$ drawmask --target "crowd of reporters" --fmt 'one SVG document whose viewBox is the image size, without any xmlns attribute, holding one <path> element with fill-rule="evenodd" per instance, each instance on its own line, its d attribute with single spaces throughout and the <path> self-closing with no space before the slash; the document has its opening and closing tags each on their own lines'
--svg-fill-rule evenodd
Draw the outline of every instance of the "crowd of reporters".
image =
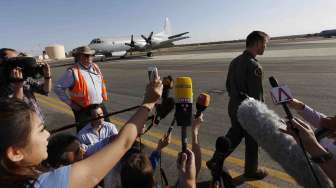
<svg viewBox="0 0 336 188">
<path fill-rule="evenodd" d="M 0 50 L 1 54 L 0 65 L 1 69 L 0 132 L 0 152 L 1 156 L 0 175 L 0 187 L 93 187 L 97 186 L 108 187 L 159 187 L 158 181 L 155 180 L 154 171 L 158 165 L 162 149 L 170 143 L 171 135 L 166 133 L 158 142 L 157 147 L 148 157 L 138 150 L 132 148 L 137 137 L 142 134 L 147 118 L 162 94 L 163 85 L 159 77 L 148 84 L 145 91 L 145 95 L 142 103 L 135 113 L 118 132 L 114 124 L 102 118 L 106 113 L 102 101 L 107 100 L 105 82 L 98 66 L 92 62 L 92 53 L 88 47 L 80 47 L 76 64 L 66 71 L 63 77 L 56 82 L 55 91 L 57 95 L 73 109 L 76 123 L 87 122 L 83 125 L 77 126 L 77 135 L 67 134 L 57 134 L 51 136 L 45 127 L 45 117 L 35 97 L 34 93 L 46 95 L 51 91 L 51 75 L 50 66 L 44 62 L 29 62 L 33 64 L 40 64 L 43 71 L 39 77 L 27 77 L 26 72 L 33 67 L 22 66 L 19 61 L 34 61 L 30 59 L 17 58 L 19 54 L 13 49 L 5 48 Z M 180 153 L 177 160 L 177 166 L 179 174 L 178 180 L 175 184 L 176 187 L 196 187 L 196 175 L 199 171 L 201 165 L 200 148 L 198 140 L 198 130 L 202 121 L 202 116 L 194 120 L 192 129 L 193 141 L 192 148 L 197 155 L 188 149 L 185 153 Z M 92 74 L 97 77 L 90 83 L 85 81 L 87 95 L 79 96 L 83 85 L 82 79 L 89 75 L 92 79 Z M 93 85 L 96 87 L 99 82 L 99 91 L 92 91 L 89 87 Z M 8 63 L 17 63 L 17 67 L 8 68 Z M 65 89 L 70 90 L 74 95 L 66 96 Z M 91 117 L 95 120 L 88 121 Z M 72 85 L 68 80 L 72 80 Z"/>
<path fill-rule="evenodd" d="M 41 63 L 41 76 L 37 78 L 26 78 L 25 73 L 27 67 L 14 67 L 8 70 L 8 65 L 10 58 L 15 58 L 19 55 L 14 49 L 6 48 L 0 49 L 0 68 L 1 74 L 0 85 L 0 153 L 1 157 L 0 174 L 0 187 L 93 187 L 98 186 L 107 187 L 144 188 L 161 187 L 153 174 L 158 165 L 162 149 L 170 143 L 171 137 L 170 133 L 165 135 L 158 141 L 157 148 L 148 156 L 133 148 L 136 138 L 143 133 L 147 118 L 162 95 L 163 85 L 159 77 L 147 85 L 143 102 L 134 114 L 119 131 L 108 119 L 102 119 L 108 112 L 103 102 L 107 100 L 105 81 L 99 67 L 92 62 L 92 51 L 87 47 L 78 48 L 77 64 L 66 70 L 65 74 L 56 82 L 55 91 L 59 98 L 72 108 L 77 124 L 77 135 L 65 134 L 58 134 L 51 136 L 44 126 L 45 117 L 35 97 L 34 93 L 46 95 L 51 91 L 52 79 L 50 67 L 46 62 Z M 306 150 L 310 155 L 313 161 L 317 163 L 331 180 L 336 184 L 336 174 L 334 170 L 336 166 L 335 128 L 336 121 L 335 117 L 328 117 L 316 111 L 297 99 L 293 99 L 289 102 L 289 106 L 297 111 L 307 123 L 295 117 L 286 129 L 281 131 L 285 134 L 291 135 L 297 140 L 299 135 Z M 192 149 L 177 155 L 178 181 L 173 184 L 177 187 L 196 187 L 196 180 L 201 168 L 202 160 L 201 149 L 198 137 L 199 130 L 203 121 L 203 113 L 193 120 L 191 132 L 192 138 Z M 322 128 L 329 130 L 320 138 L 316 138 L 314 130 Z M 91 78 L 92 83 L 86 82 L 87 77 Z M 222 187 L 219 185 L 213 184 L 213 186 Z M 70 91 L 69 97 L 66 91 Z M 82 96 L 81 93 L 88 93 Z M 93 118 L 93 121 L 86 121 Z"/>
</svg>

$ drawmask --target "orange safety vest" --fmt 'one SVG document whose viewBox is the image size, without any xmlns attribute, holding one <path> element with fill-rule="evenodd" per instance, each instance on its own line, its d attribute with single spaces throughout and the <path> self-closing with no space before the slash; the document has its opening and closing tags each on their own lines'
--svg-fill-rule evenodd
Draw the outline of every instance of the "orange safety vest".
<svg viewBox="0 0 336 188">
<path fill-rule="evenodd" d="M 73 71 L 74 79 L 74 84 L 72 88 L 69 91 L 71 101 L 73 101 L 83 107 L 86 107 L 90 105 L 90 100 L 88 95 L 88 91 L 86 81 L 80 72 L 80 68 L 78 64 L 76 64 L 70 69 Z M 103 76 L 99 68 L 96 64 L 93 63 L 93 67 L 95 71 L 97 71 L 100 76 L 101 76 L 102 82 L 102 97 L 104 101 L 107 101 L 108 100 L 106 88 L 105 83 L 105 79 L 104 81 Z"/>
</svg>

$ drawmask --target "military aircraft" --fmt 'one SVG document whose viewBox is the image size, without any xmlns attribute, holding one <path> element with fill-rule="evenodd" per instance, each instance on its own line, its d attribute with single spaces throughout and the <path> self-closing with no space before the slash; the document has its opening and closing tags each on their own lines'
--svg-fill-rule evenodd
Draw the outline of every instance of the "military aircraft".
<svg viewBox="0 0 336 188">
<path fill-rule="evenodd" d="M 119 57 L 124 57 L 128 54 L 136 51 L 145 52 L 148 57 L 150 57 L 153 55 L 152 50 L 166 47 L 174 45 L 173 42 L 183 40 L 189 38 L 189 36 L 184 36 L 190 32 L 185 32 L 177 34 L 172 34 L 170 22 L 167 17 L 165 20 L 163 31 L 155 34 L 152 32 L 147 36 L 143 35 L 137 36 L 132 35 L 129 37 L 104 38 L 96 38 L 91 41 L 89 45 L 91 49 L 95 50 L 96 55 L 103 55 L 106 57 L 110 57 L 114 56 Z"/>
</svg>

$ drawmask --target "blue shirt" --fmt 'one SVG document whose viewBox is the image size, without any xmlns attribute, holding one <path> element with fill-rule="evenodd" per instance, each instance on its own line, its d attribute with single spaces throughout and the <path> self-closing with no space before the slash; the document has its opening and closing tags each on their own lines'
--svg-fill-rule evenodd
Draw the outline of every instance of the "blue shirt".
<svg viewBox="0 0 336 188">
<path fill-rule="evenodd" d="M 159 163 L 160 157 L 161 155 L 159 151 L 155 150 L 151 153 L 151 154 L 149 158 L 154 172 Z"/>
<path fill-rule="evenodd" d="M 69 179 L 71 166 L 69 165 L 70 166 L 66 166 L 50 171 L 39 176 L 37 182 L 36 182 L 34 187 L 37 188 L 67 188 L 68 186 Z"/>
<path fill-rule="evenodd" d="M 118 134 L 118 130 L 117 130 L 115 125 L 109 122 L 105 122 L 105 120 L 102 124 L 102 126 L 99 132 L 98 132 L 92 127 L 91 123 L 89 123 L 83 128 L 80 131 L 77 135 L 78 138 L 83 148 L 86 150 L 91 146 L 104 140 L 106 141 L 106 139 L 114 135 L 116 135 Z"/>
</svg>

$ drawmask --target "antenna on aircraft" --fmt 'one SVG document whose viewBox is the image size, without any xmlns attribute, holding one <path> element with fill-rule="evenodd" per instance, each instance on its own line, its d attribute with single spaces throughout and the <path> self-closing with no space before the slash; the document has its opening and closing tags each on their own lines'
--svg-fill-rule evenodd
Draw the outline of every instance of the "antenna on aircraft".
<svg viewBox="0 0 336 188">
<path fill-rule="evenodd" d="M 168 17 L 166 17 L 165 20 L 164 24 L 164 28 L 162 29 L 164 29 L 164 33 L 167 35 L 171 35 L 172 34 L 172 30 L 170 21 Z"/>
</svg>

